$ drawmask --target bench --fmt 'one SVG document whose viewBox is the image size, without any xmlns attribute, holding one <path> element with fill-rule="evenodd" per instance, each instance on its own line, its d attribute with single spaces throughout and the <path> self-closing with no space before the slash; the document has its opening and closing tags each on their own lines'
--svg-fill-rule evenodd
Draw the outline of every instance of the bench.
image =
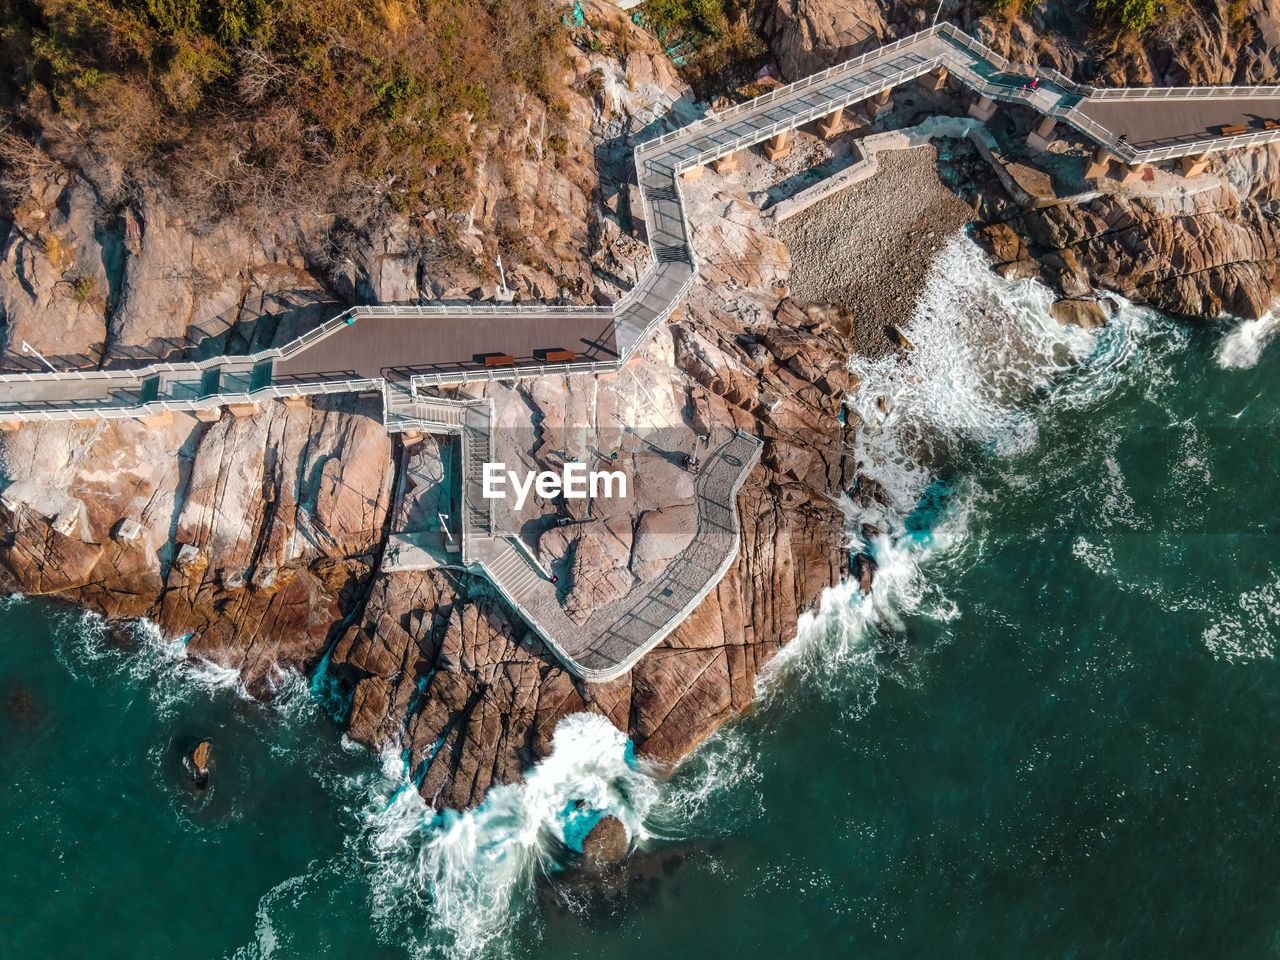
<svg viewBox="0 0 1280 960">
<path fill-rule="evenodd" d="M 1220 127 L 1219 132 L 1221 136 L 1225 137 L 1234 136 L 1247 133 L 1249 129 L 1247 125 L 1232 125 Z"/>
<path fill-rule="evenodd" d="M 505 366 L 509 366 L 514 365 L 515 359 L 512 355 L 502 354 L 488 354 L 484 356 L 484 364 L 486 367 Z"/>
<path fill-rule="evenodd" d="M 576 351 L 558 348 L 546 350 L 544 354 L 544 360 L 548 363 L 562 363 L 571 362 L 576 359 Z"/>
</svg>

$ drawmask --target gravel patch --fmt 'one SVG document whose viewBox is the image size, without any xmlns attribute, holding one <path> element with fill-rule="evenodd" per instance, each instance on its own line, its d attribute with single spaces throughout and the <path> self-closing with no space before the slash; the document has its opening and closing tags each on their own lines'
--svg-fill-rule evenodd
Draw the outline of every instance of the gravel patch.
<svg viewBox="0 0 1280 960">
<path fill-rule="evenodd" d="M 874 177 L 823 200 L 779 225 L 779 234 L 792 255 L 791 294 L 798 299 L 837 303 L 847 308 L 854 316 L 853 352 L 875 356 L 892 352 L 897 346 L 885 329 L 890 325 L 904 327 L 911 316 L 933 259 L 951 233 L 974 218 L 973 209 L 943 185 L 936 168 L 938 152 L 933 146 L 879 153 L 879 170 Z"/>
</svg>

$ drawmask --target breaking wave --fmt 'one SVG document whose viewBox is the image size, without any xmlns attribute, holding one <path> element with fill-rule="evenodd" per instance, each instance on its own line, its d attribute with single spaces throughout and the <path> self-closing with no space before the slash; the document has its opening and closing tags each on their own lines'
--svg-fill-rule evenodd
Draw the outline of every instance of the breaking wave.
<svg viewBox="0 0 1280 960">
<path fill-rule="evenodd" d="M 1221 340 L 1215 358 L 1219 366 L 1225 369 L 1245 369 L 1255 367 L 1266 347 L 1280 330 L 1280 316 L 1270 312 L 1260 318 L 1241 322 L 1231 328 Z"/>
</svg>

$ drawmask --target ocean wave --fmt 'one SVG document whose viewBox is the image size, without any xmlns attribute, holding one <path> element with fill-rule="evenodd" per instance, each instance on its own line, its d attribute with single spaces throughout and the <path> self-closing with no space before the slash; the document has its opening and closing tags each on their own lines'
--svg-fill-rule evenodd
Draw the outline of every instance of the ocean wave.
<svg viewBox="0 0 1280 960">
<path fill-rule="evenodd" d="M 1223 337 L 1216 350 L 1215 359 L 1220 368 L 1227 369 L 1245 369 L 1255 367 L 1266 347 L 1280 330 L 1280 316 L 1268 311 L 1262 318 L 1243 321 L 1232 327 Z"/>
<path fill-rule="evenodd" d="M 584 812 L 593 816 L 612 815 L 623 822 L 634 844 L 648 837 L 644 818 L 660 792 L 656 780 L 636 765 L 625 736 L 603 717 L 586 713 L 567 716 L 557 726 L 549 755 L 529 769 L 522 783 L 492 787 L 479 808 L 436 815 L 405 776 L 402 760 L 392 754 L 385 758 L 384 779 L 370 792 L 358 843 L 370 883 L 370 912 L 382 938 L 407 945 L 415 956 L 478 957 L 511 930 L 538 878 L 559 871 L 575 844 L 575 823 Z"/>
</svg>

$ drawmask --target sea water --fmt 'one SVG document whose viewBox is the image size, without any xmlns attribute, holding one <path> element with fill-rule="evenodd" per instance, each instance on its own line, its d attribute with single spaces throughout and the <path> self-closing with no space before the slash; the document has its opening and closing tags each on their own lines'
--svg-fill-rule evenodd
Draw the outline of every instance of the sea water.
<svg viewBox="0 0 1280 960">
<path fill-rule="evenodd" d="M 910 329 L 910 363 L 854 362 L 862 387 L 848 402 L 865 423 L 853 454 L 890 501 L 866 511 L 847 503 L 851 549 L 875 554 L 880 572 L 870 597 L 847 585 L 831 590 L 759 682 L 756 710 L 719 731 L 668 781 L 652 778 L 618 732 L 598 717 L 570 716 L 524 784 L 494 789 L 477 811 L 437 815 L 419 799 L 398 756 L 377 757 L 347 743 L 299 677 L 287 679 L 283 701 L 266 707 L 246 699 L 232 675 L 185 659 L 183 648 L 143 626 L 122 645 L 95 619 L 45 601 L 9 600 L 0 610 L 0 953 L 15 957 L 793 957 L 1258 957 L 1280 950 L 1277 770 L 1280 766 L 1280 553 L 1275 544 L 1280 360 L 1275 319 L 1186 325 L 1125 303 L 1099 332 L 1056 326 L 1044 288 L 993 276 L 972 244 L 957 236 L 939 261 Z M 583 831 L 606 810 L 621 817 L 660 879 L 597 901 L 564 881 Z M 207 792 L 191 789 L 181 759 L 201 737 L 213 740 L 215 769 Z M 864 520 L 882 532 L 863 540 Z"/>
</svg>

